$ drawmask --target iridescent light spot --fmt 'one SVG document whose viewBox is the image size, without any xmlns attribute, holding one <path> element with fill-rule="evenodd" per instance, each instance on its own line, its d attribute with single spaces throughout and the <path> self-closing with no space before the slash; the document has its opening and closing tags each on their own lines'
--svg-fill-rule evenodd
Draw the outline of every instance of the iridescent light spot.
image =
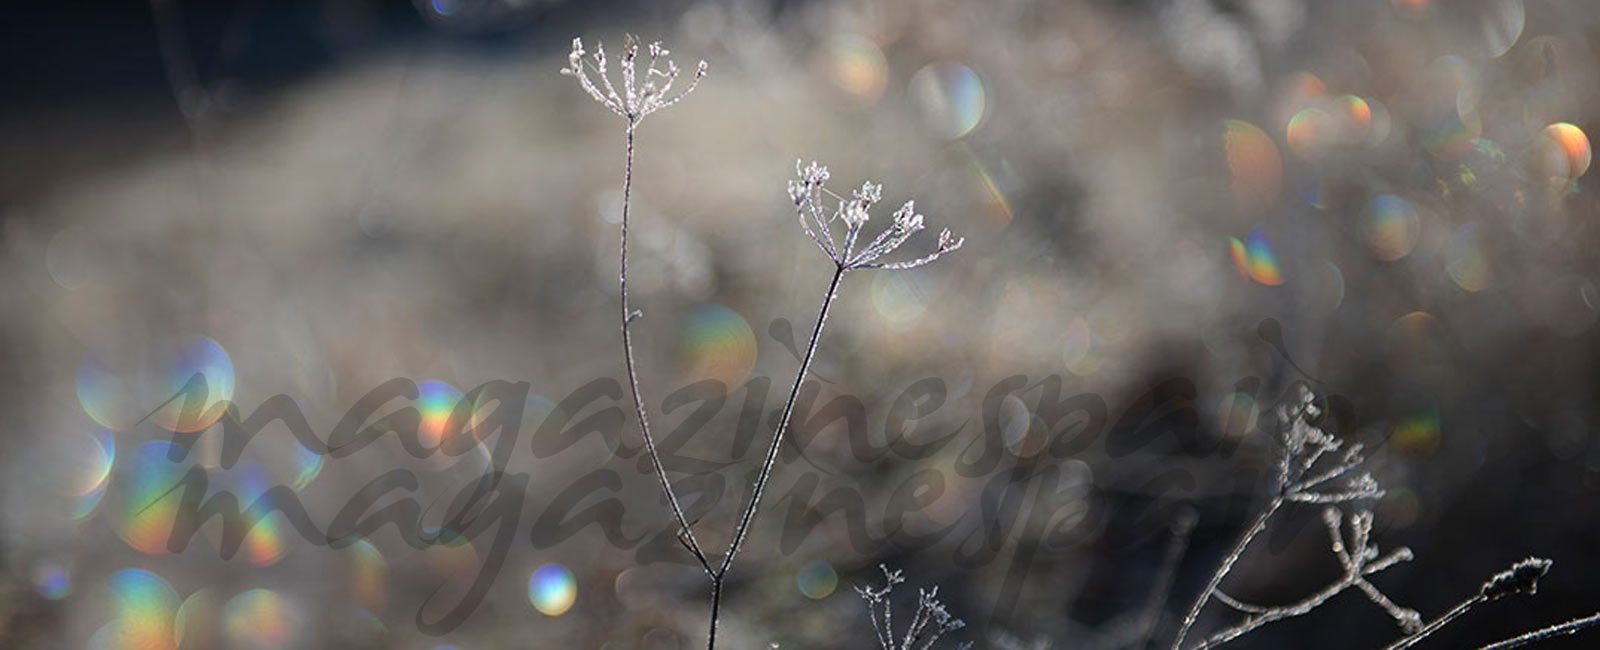
<svg viewBox="0 0 1600 650">
<path fill-rule="evenodd" d="M 57 562 L 51 561 L 39 564 L 34 568 L 33 582 L 36 589 L 41 596 L 51 600 L 62 600 L 71 594 L 71 575 L 67 567 Z"/>
<path fill-rule="evenodd" d="M 1284 282 L 1277 263 L 1265 236 L 1257 227 L 1251 231 L 1247 237 L 1247 241 L 1243 242 L 1236 238 L 1229 238 L 1231 256 L 1238 271 L 1244 276 L 1266 286 L 1279 286 Z"/>
<path fill-rule="evenodd" d="M 176 520 L 178 507 L 183 495 L 182 479 L 192 463 L 187 460 L 177 463 L 169 461 L 169 454 L 178 447 L 166 441 L 150 441 L 134 449 L 112 481 L 116 507 L 110 512 L 112 529 L 130 546 L 147 554 L 166 554 L 168 540 Z"/>
<path fill-rule="evenodd" d="M 99 487 L 87 494 L 73 498 L 71 502 L 71 509 L 68 516 L 74 520 L 82 520 L 94 513 L 107 493 L 110 480 Z"/>
<path fill-rule="evenodd" d="M 291 601 L 275 591 L 258 588 L 239 593 L 229 600 L 222 612 L 223 628 L 231 647 L 255 650 L 268 650 L 293 647 L 301 616 Z"/>
<path fill-rule="evenodd" d="M 90 645 L 97 650 L 172 650 L 176 647 L 173 631 L 174 618 L 179 605 L 179 599 L 174 589 L 160 576 L 142 569 L 125 569 L 114 574 L 110 577 L 107 593 L 113 618 L 94 635 Z"/>
<path fill-rule="evenodd" d="M 1324 314 L 1330 314 L 1338 310 L 1342 304 L 1346 289 L 1343 273 L 1334 263 L 1324 263 L 1322 273 L 1312 278 L 1317 281 L 1310 290 L 1310 297 Z"/>
<path fill-rule="evenodd" d="M 918 270 L 874 274 L 871 290 L 872 303 L 879 318 L 890 327 L 896 329 L 906 329 L 916 324 L 924 314 L 931 298 L 925 276 Z"/>
<path fill-rule="evenodd" d="M 1259 408 L 1256 401 L 1251 395 L 1244 393 L 1232 393 L 1224 398 L 1218 412 L 1218 426 L 1220 431 L 1233 438 L 1241 438 L 1255 430 L 1259 415 Z"/>
<path fill-rule="evenodd" d="M 253 463 L 243 463 L 229 471 L 227 476 L 233 483 L 233 491 L 245 511 L 243 525 L 250 527 L 240 547 L 246 559 L 255 566 L 269 566 L 275 564 L 287 555 L 290 548 L 285 532 L 290 526 L 282 513 L 268 507 L 268 503 L 263 502 L 259 509 L 256 505 L 275 484 L 262 467 Z M 271 512 L 262 516 L 258 512 Z"/>
<path fill-rule="evenodd" d="M 1002 442 L 1011 453 L 1020 458 L 1032 457 L 1044 448 L 1048 441 L 1041 423 L 1035 419 L 1025 402 L 1015 395 L 1008 395 L 1001 403 L 999 411 L 999 423 Z"/>
<path fill-rule="evenodd" d="M 75 378 L 76 393 L 81 407 L 90 418 L 104 427 L 116 431 L 127 431 L 142 417 L 130 382 L 96 359 L 86 358 L 79 365 Z"/>
<path fill-rule="evenodd" d="M 1436 366 L 1446 363 L 1450 360 L 1437 318 L 1425 311 L 1413 311 L 1399 317 L 1390 326 L 1385 335 L 1385 349 L 1396 365 L 1413 368 Z"/>
<path fill-rule="evenodd" d="M 822 47 L 819 53 L 820 63 L 832 83 L 864 104 L 872 104 L 880 98 L 887 84 L 888 68 L 886 60 L 880 49 L 871 40 L 855 34 L 841 34 L 831 38 Z"/>
<path fill-rule="evenodd" d="M 1288 101 L 1294 104 L 1303 104 L 1323 97 L 1327 92 L 1326 84 L 1314 74 L 1302 71 L 1292 74 L 1286 84 L 1286 93 Z"/>
<path fill-rule="evenodd" d="M 1585 133 L 1578 127 L 1569 123 L 1562 122 L 1549 125 L 1543 131 L 1543 149 L 1545 160 L 1556 163 L 1548 166 L 1549 176 L 1572 180 L 1582 176 L 1590 166 L 1592 159 L 1591 145 Z"/>
<path fill-rule="evenodd" d="M 754 368 L 757 357 L 757 342 L 753 331 L 745 320 L 736 312 L 720 305 L 708 304 L 694 308 L 689 314 L 680 337 L 680 350 L 693 376 L 699 379 L 715 379 L 731 386 L 741 383 Z"/>
<path fill-rule="evenodd" d="M 1476 150 L 1476 142 L 1482 133 L 1482 124 L 1476 113 L 1469 113 L 1464 116 L 1457 111 L 1444 111 L 1422 122 L 1423 144 L 1428 151 L 1438 157 L 1451 160 L 1460 158 L 1468 153 Z"/>
<path fill-rule="evenodd" d="M 1457 229 L 1450 238 L 1446 248 L 1446 270 L 1453 281 L 1462 289 L 1471 292 L 1480 291 L 1487 287 L 1490 277 L 1488 260 L 1482 249 L 1482 245 L 1475 224 L 1466 224 Z"/>
<path fill-rule="evenodd" d="M 577 590 L 575 579 L 572 573 L 564 566 L 552 563 L 540 567 L 531 574 L 528 585 L 529 598 L 535 608 L 544 615 L 554 617 L 564 614 L 572 607 L 576 600 Z"/>
<path fill-rule="evenodd" d="M 1369 249 L 1376 258 L 1385 261 L 1394 261 L 1405 257 L 1415 247 L 1420 233 L 1421 225 L 1417 214 L 1406 200 L 1390 195 L 1380 195 L 1372 200 L 1362 215 L 1361 231 Z"/>
<path fill-rule="evenodd" d="M 1373 115 L 1371 106 L 1361 97 L 1354 95 L 1346 95 L 1339 101 L 1351 123 L 1363 129 L 1371 128 Z"/>
<path fill-rule="evenodd" d="M 986 107 L 986 92 L 978 76 L 968 67 L 955 63 L 936 63 L 925 66 L 914 75 L 910 82 L 909 91 L 913 99 L 921 109 L 929 125 L 942 136 L 949 139 L 958 139 L 970 133 L 981 121 Z"/>
<path fill-rule="evenodd" d="M 1401 420 L 1396 426 L 1393 432 L 1393 439 L 1397 447 L 1412 454 L 1427 455 L 1437 449 L 1440 441 L 1440 418 L 1437 406 L 1430 404 L 1415 413 Z"/>
<path fill-rule="evenodd" d="M 110 477 L 115 458 L 115 437 L 109 430 L 99 429 L 93 433 L 73 432 L 64 436 L 65 447 L 62 451 L 63 456 L 57 460 L 64 466 L 63 491 L 67 497 L 82 498 L 101 490 Z"/>
<path fill-rule="evenodd" d="M 168 367 L 161 401 L 177 397 L 154 413 L 150 420 L 167 430 L 182 433 L 191 433 L 205 430 L 217 421 L 224 413 L 223 402 L 233 400 L 235 383 L 234 368 L 229 356 L 217 342 L 204 336 L 189 336 L 177 344 L 166 356 Z"/>
<path fill-rule="evenodd" d="M 319 476 L 323 469 L 325 462 L 324 456 L 314 452 L 297 442 L 293 445 L 294 465 L 294 476 L 289 486 L 297 492 L 305 488 Z"/>
<path fill-rule="evenodd" d="M 464 395 L 454 387 L 441 381 L 425 380 L 418 384 L 419 396 L 415 403 L 420 416 L 419 428 L 418 432 L 421 443 L 424 447 L 435 448 L 439 446 L 447 435 L 453 433 L 449 425 L 451 417 L 457 407 L 464 399 Z"/>
<path fill-rule="evenodd" d="M 797 585 L 800 592 L 809 599 L 820 600 L 832 594 L 837 587 L 838 577 L 832 566 L 826 561 L 818 560 L 807 564 L 797 573 Z"/>
<path fill-rule="evenodd" d="M 176 646 L 180 648 L 212 648 L 220 646 L 222 642 L 222 631 L 219 625 L 221 619 L 222 605 L 221 598 L 213 588 L 201 588 L 184 599 L 176 614 L 174 625 L 174 638 Z"/>
<path fill-rule="evenodd" d="M 995 225 L 1003 227 L 1013 221 L 1013 212 L 1003 192 L 991 173 L 973 153 L 969 147 L 961 146 L 972 166 L 978 193 L 985 197 L 986 211 Z"/>
<path fill-rule="evenodd" d="M 1286 130 L 1286 140 L 1291 149 L 1303 159 L 1315 159 L 1327 149 L 1337 138 L 1337 126 L 1332 115 L 1318 108 L 1308 108 L 1298 112 L 1289 120 Z"/>
<path fill-rule="evenodd" d="M 1481 30 L 1492 57 L 1501 57 L 1519 40 L 1525 25 L 1525 13 L 1522 0 L 1495 0 L 1490 6 L 1482 10 L 1479 17 Z"/>
<path fill-rule="evenodd" d="M 1223 146 L 1227 165 L 1231 178 L 1231 188 L 1239 207 L 1252 213 L 1257 213 L 1269 207 L 1276 201 L 1281 187 L 1282 175 L 1282 161 L 1276 146 L 1265 132 L 1251 123 L 1239 120 L 1226 120 L 1223 124 Z"/>
<path fill-rule="evenodd" d="M 357 602 L 362 608 L 375 612 L 382 612 L 386 599 L 386 593 L 388 566 L 381 554 L 369 541 L 363 539 L 356 542 L 349 550 L 352 560 L 352 572 L 351 589 Z"/>
<path fill-rule="evenodd" d="M 1068 324 L 1064 334 L 1063 359 L 1069 371 L 1078 376 L 1091 375 L 1099 369 L 1104 359 L 1097 347 L 1094 332 L 1087 320 L 1082 317 L 1075 317 Z"/>
</svg>

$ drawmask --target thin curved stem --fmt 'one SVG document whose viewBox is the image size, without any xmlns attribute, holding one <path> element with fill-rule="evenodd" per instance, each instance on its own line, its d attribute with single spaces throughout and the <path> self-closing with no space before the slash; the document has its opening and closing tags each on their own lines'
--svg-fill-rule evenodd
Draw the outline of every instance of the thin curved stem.
<svg viewBox="0 0 1600 650">
<path fill-rule="evenodd" d="M 837 265 L 826 294 L 823 299 L 818 318 L 778 425 L 763 461 L 750 500 L 742 514 L 719 568 L 711 573 L 712 584 L 712 606 L 707 649 L 714 650 L 719 617 L 720 599 L 726 576 L 747 535 L 757 513 L 764 490 L 770 479 L 784 435 L 787 431 L 800 390 L 805 381 L 820 340 L 831 305 L 836 295 L 846 268 L 842 265 Z"/>
<path fill-rule="evenodd" d="M 1480 594 L 1472 597 L 1460 603 L 1455 607 L 1413 634 L 1405 637 L 1386 647 L 1385 650 L 1400 650 L 1414 645 L 1464 614 L 1474 606 L 1485 601 L 1485 597 Z"/>
<path fill-rule="evenodd" d="M 679 525 L 682 539 L 708 576 L 715 580 L 708 558 L 701 549 L 668 477 L 651 433 L 646 409 L 642 398 L 630 333 L 631 323 L 635 318 L 629 301 L 628 284 L 628 232 L 631 198 L 631 184 L 634 155 L 634 142 L 635 122 L 630 121 L 627 131 L 626 159 L 624 175 L 620 236 L 620 269 L 619 276 L 621 311 L 621 332 L 627 373 L 634 405 L 648 457 L 658 478 L 661 491 L 666 499 Z"/>
<path fill-rule="evenodd" d="M 842 264 L 836 269 L 822 303 L 819 316 L 787 401 L 779 424 L 771 442 L 755 485 L 753 495 L 742 516 L 719 569 L 716 573 L 719 578 L 726 574 L 749 531 L 750 526 L 758 510 L 764 489 L 769 480 L 784 435 L 787 431 L 798 396 L 818 346 L 828 313 L 846 269 Z"/>
<path fill-rule="evenodd" d="M 1283 494 L 1275 494 L 1253 523 L 1243 534 L 1209 580 L 1206 586 L 1199 594 L 1184 619 L 1171 648 L 1173 650 L 1179 650 L 1204 607 L 1210 600 L 1224 578 L 1239 559 L 1250 543 L 1266 526 L 1267 522 L 1284 503 Z"/>
<path fill-rule="evenodd" d="M 1478 650 L 1507 650 L 1550 639 L 1559 636 L 1569 635 L 1600 624 L 1600 612 L 1586 617 L 1578 618 L 1559 624 L 1544 628 L 1488 645 L 1483 646 Z"/>
<path fill-rule="evenodd" d="M 712 578 L 711 611 L 709 627 L 708 642 L 707 646 L 708 650 L 714 650 L 720 611 L 720 606 L 723 583 L 722 577 L 718 575 Z"/>
</svg>

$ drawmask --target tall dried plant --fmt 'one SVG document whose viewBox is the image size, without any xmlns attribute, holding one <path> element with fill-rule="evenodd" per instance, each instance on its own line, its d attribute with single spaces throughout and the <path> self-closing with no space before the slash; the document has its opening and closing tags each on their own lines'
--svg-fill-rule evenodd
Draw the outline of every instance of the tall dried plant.
<svg viewBox="0 0 1600 650">
<path fill-rule="evenodd" d="M 597 45 L 593 55 L 586 52 L 580 39 L 575 39 L 564 74 L 575 77 L 592 98 L 626 120 L 626 153 L 623 177 L 619 283 L 621 298 L 621 328 L 625 366 L 643 441 L 661 491 L 677 522 L 679 540 L 700 566 L 710 582 L 710 610 L 707 649 L 715 648 L 725 582 L 758 514 L 764 490 L 769 483 L 801 389 L 806 380 L 832 306 L 847 272 L 872 269 L 901 270 L 923 266 L 960 247 L 964 241 L 943 229 L 932 251 L 911 259 L 890 259 L 912 236 L 924 229 L 924 218 L 909 200 L 893 214 L 892 222 L 863 246 L 859 244 L 872 207 L 881 200 L 881 186 L 866 181 L 846 199 L 826 189 L 829 171 L 817 163 L 795 165 L 798 178 L 788 183 L 788 194 L 795 207 L 803 232 L 822 250 L 834 267 L 832 277 L 822 298 L 817 320 L 748 499 L 721 559 L 713 563 L 688 520 L 655 445 L 638 379 L 630 329 L 643 314 L 631 307 L 628 291 L 628 230 L 630 221 L 635 131 L 643 117 L 674 104 L 694 90 L 708 68 L 702 60 L 689 86 L 675 96 L 669 92 L 680 71 L 674 62 L 662 60 L 669 52 L 658 43 L 648 45 L 649 62 L 640 81 L 638 70 L 639 44 L 631 35 L 625 41 L 620 63 L 623 90 L 619 94 L 610 78 L 603 46 Z"/>
</svg>

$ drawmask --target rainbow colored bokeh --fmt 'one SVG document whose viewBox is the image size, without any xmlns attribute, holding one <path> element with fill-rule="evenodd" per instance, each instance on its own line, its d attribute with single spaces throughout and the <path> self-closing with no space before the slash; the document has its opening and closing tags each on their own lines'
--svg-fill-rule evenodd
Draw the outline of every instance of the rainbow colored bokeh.
<svg viewBox="0 0 1600 650">
<path fill-rule="evenodd" d="M 1383 261 L 1396 261 L 1408 255 L 1417 244 L 1421 226 L 1419 216 L 1407 201 L 1392 195 L 1379 195 L 1370 202 L 1363 214 L 1360 226 L 1364 239 L 1373 255 Z"/>
<path fill-rule="evenodd" d="M 426 380 L 418 383 L 419 396 L 415 403 L 420 415 L 418 435 L 424 447 L 436 448 L 442 444 L 446 436 L 455 434 L 450 429 L 449 422 L 454 411 L 464 398 L 463 393 L 451 385 L 440 381 Z M 465 419 L 461 426 L 466 424 Z"/>
<path fill-rule="evenodd" d="M 541 566 L 531 574 L 528 584 L 529 598 L 535 608 L 544 615 L 554 617 L 564 614 L 574 605 L 577 594 L 577 588 L 574 576 L 567 568 L 560 564 L 554 563 Z"/>
<path fill-rule="evenodd" d="M 185 474 L 192 465 L 189 461 L 175 463 L 168 458 L 176 447 L 167 441 L 149 441 L 134 449 L 113 481 L 113 495 L 116 506 L 110 513 L 112 530 L 128 545 L 144 553 L 155 555 L 168 553 L 167 544 L 173 529 L 184 490 L 182 486 Z"/>
<path fill-rule="evenodd" d="M 175 650 L 174 621 L 180 602 L 177 593 L 165 579 L 145 569 L 124 569 L 113 574 L 109 579 L 106 594 L 112 619 L 96 632 L 88 644 L 95 650 Z"/>
<path fill-rule="evenodd" d="M 1280 286 L 1283 282 L 1283 277 L 1265 236 L 1258 227 L 1249 233 L 1245 242 L 1233 237 L 1229 238 L 1231 256 L 1235 266 L 1243 276 L 1266 286 Z"/>
<path fill-rule="evenodd" d="M 717 304 L 708 304 L 697 307 L 690 312 L 682 331 L 680 348 L 693 376 L 698 379 L 716 379 L 731 386 L 741 383 L 755 367 L 757 355 L 757 344 L 754 332 L 742 316 L 732 310 Z"/>
<path fill-rule="evenodd" d="M 1562 167 L 1566 179 L 1576 179 L 1585 174 L 1592 161 L 1592 149 L 1586 134 L 1578 127 L 1570 123 L 1561 122 L 1547 125 L 1542 133 L 1547 142 L 1554 145 L 1555 150 L 1560 154 L 1560 161 L 1565 164 Z"/>
<path fill-rule="evenodd" d="M 800 592 L 809 599 L 820 600 L 832 594 L 836 589 L 838 582 L 838 574 L 828 562 L 821 560 L 816 560 L 802 567 L 797 574 L 797 585 Z"/>
</svg>

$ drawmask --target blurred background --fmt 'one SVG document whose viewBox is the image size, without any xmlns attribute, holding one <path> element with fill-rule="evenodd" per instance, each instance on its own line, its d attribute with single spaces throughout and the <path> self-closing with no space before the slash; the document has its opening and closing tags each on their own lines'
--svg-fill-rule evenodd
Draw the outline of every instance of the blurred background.
<svg viewBox="0 0 1600 650">
<path fill-rule="evenodd" d="M 798 157 L 829 164 L 838 193 L 869 179 L 886 186 L 875 224 L 911 197 L 931 224 L 967 237 L 965 248 L 921 270 L 849 274 L 819 350 L 817 407 L 843 395 L 860 400 L 856 419 L 813 428 L 803 453 L 786 453 L 751 541 L 732 574 L 722 628 L 729 648 L 872 647 L 871 628 L 853 586 L 877 582 L 879 562 L 907 571 L 897 621 L 908 619 L 915 587 L 935 585 L 977 648 L 1130 648 L 1129 620 L 1154 600 L 1161 641 L 1259 504 L 1271 455 L 1267 411 L 1296 379 L 1333 398 L 1332 429 L 1377 448 L 1369 465 L 1390 493 L 1375 506 L 1381 546 L 1413 548 L 1418 558 L 1373 578 L 1396 602 L 1436 617 L 1512 562 L 1533 553 L 1556 561 L 1537 596 L 1487 604 L 1439 634 L 1430 647 L 1471 647 L 1600 608 L 1596 360 L 1600 262 L 1589 135 L 1600 123 L 1600 18 L 1587 0 L 1311 0 L 650 2 L 153 0 L 152 4 L 24 1 L 0 6 L 0 247 L 0 387 L 0 646 L 11 648 L 694 648 L 704 643 L 705 579 L 676 546 L 616 545 L 594 524 L 555 544 L 533 544 L 528 529 L 564 489 L 599 469 L 622 478 L 579 505 L 623 504 L 617 519 L 629 539 L 670 528 L 652 477 L 641 470 L 631 409 L 621 439 L 592 434 L 556 455 L 536 455 L 527 442 L 563 398 L 596 377 L 621 378 L 615 269 L 624 125 L 560 74 L 574 35 L 618 47 L 625 32 L 665 41 L 679 65 L 712 64 L 699 91 L 641 124 L 634 187 L 633 281 L 645 395 L 663 433 L 689 419 L 690 407 L 661 414 L 668 393 L 706 378 L 726 383 L 729 399 L 676 463 L 680 480 L 731 490 L 695 527 L 713 548 L 724 544 L 761 446 L 736 445 L 752 381 L 771 380 L 761 414 L 781 407 L 831 268 L 796 226 L 784 188 Z M 164 401 L 196 372 L 246 414 L 279 393 L 293 398 L 321 438 L 366 391 L 396 376 L 419 381 L 422 428 L 441 427 L 463 392 L 493 378 L 532 383 L 511 471 L 530 475 L 518 536 L 481 607 L 442 637 L 417 626 L 459 599 L 490 553 L 490 537 L 416 550 L 391 526 L 344 550 L 308 544 L 278 516 L 264 518 L 232 559 L 219 557 L 220 519 L 180 554 L 168 551 L 169 488 L 192 466 L 244 501 L 286 485 L 323 527 L 365 483 L 395 467 L 415 471 L 420 485 L 384 501 L 445 502 L 489 465 L 485 454 L 414 459 L 393 435 L 343 459 L 311 455 L 278 423 L 264 429 L 233 468 L 220 467 L 219 427 L 188 432 Z M 1235 597 L 1289 603 L 1338 577 L 1313 507 L 1284 513 L 1225 583 Z M 1380 647 L 1398 634 L 1381 608 L 1348 593 L 1308 616 L 1268 626 L 1236 643 L 1253 648 Z M 1037 387 L 997 400 L 985 434 L 984 396 L 1013 374 L 1104 399 L 1110 422 L 1056 421 Z M 942 477 L 927 506 L 903 518 L 904 533 L 957 529 L 936 542 L 853 543 L 854 527 L 881 541 L 895 491 L 927 469 Z M 927 377 L 943 382 L 946 402 L 906 428 L 888 423 L 897 396 Z M 1107 448 L 1105 430 L 1151 396 L 1167 405 L 1135 450 Z M 923 458 L 859 458 L 851 442 L 932 441 L 960 426 L 956 441 Z M 985 514 L 997 477 L 1016 467 L 1056 478 L 1014 485 L 1022 516 Z M 1162 570 L 1170 525 L 1192 511 L 1199 518 L 1175 574 Z M 959 472 L 986 438 L 1002 442 L 994 472 Z M 1099 426 L 1102 435 L 1067 455 L 1046 448 L 1053 437 Z M 173 436 L 198 436 L 184 464 L 166 460 Z M 839 504 L 814 507 L 832 492 L 861 495 L 860 517 Z M 807 511 L 820 517 L 808 535 L 782 538 Z M 1593 647 L 1594 634 L 1549 647 Z M 1214 607 L 1201 628 L 1228 622 Z"/>
</svg>

